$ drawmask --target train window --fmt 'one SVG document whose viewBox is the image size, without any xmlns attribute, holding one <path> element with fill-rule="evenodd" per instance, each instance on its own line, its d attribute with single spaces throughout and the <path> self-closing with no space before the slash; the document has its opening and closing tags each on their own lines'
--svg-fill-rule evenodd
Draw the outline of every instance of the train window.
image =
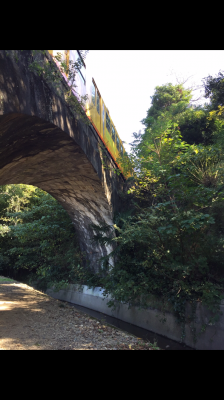
<svg viewBox="0 0 224 400">
<path fill-rule="evenodd" d="M 79 50 L 77 50 L 77 61 L 79 62 L 80 66 L 79 72 L 78 70 L 80 76 L 83 81 L 83 82 L 86 86 L 86 69 L 85 64 L 83 60 Z"/>
<path fill-rule="evenodd" d="M 120 151 L 121 156 L 123 156 L 124 152 L 123 147 L 121 144 Z"/>
<path fill-rule="evenodd" d="M 85 86 L 86 84 L 86 71 L 84 62 L 80 53 L 79 50 L 69 50 L 69 56 L 70 60 L 72 63 L 73 68 L 75 67 L 75 71 L 79 65 L 78 72 L 78 73 L 80 77 L 84 84 Z M 76 67 L 74 66 L 76 65 Z"/>
<path fill-rule="evenodd" d="M 102 115 L 103 121 L 103 132 L 104 134 L 104 130 L 105 118 L 105 108 L 103 103 L 103 111 Z"/>
<path fill-rule="evenodd" d="M 106 113 L 106 127 L 110 134 L 111 127 L 110 123 L 110 119 L 107 112 Z"/>
<path fill-rule="evenodd" d="M 100 113 L 100 97 L 98 91 L 96 91 L 97 101 L 97 111 L 99 115 Z"/>
<path fill-rule="evenodd" d="M 95 91 L 95 87 L 96 86 L 92 85 L 92 101 L 95 106 L 95 93 L 96 89 Z"/>
<path fill-rule="evenodd" d="M 118 151 L 120 150 L 120 141 L 118 137 L 117 135 L 117 137 L 116 140 L 117 138 L 116 143 Z"/>
<path fill-rule="evenodd" d="M 86 85 L 86 81 L 81 71 L 79 71 L 79 75 L 81 78 L 84 84 L 85 85 Z"/>
<path fill-rule="evenodd" d="M 115 130 L 113 126 L 112 127 L 112 138 L 115 143 Z"/>
</svg>

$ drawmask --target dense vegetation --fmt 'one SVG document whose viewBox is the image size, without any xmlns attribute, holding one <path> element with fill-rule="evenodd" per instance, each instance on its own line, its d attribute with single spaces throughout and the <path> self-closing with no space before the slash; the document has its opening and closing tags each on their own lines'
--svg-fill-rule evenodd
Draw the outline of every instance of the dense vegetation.
<svg viewBox="0 0 224 400">
<path fill-rule="evenodd" d="M 69 282 L 83 282 L 82 255 L 80 251 L 75 231 L 71 221 L 67 213 L 57 201 L 48 194 L 39 189 L 32 186 L 22 185 L 8 185 L 0 188 L 0 272 L 4 275 L 24 280 L 28 280 L 38 281 L 39 285 L 43 287 L 55 284 L 63 284 Z M 85 278 L 93 276 L 85 271 Z"/>
<path fill-rule="evenodd" d="M 180 85 L 166 85 L 156 88 L 146 117 L 143 121 L 146 128 L 143 134 L 136 134 L 132 147 L 131 159 L 134 177 L 130 179 L 127 197 L 130 206 L 126 214 L 117 216 L 116 225 L 117 237 L 113 239 L 117 242 L 116 254 L 117 262 L 105 284 L 107 291 L 113 294 L 114 300 L 145 305 L 150 294 L 160 297 L 166 302 L 171 303 L 177 313 L 178 319 L 184 323 L 186 302 L 190 302 L 194 309 L 197 301 L 201 301 L 214 311 L 214 318 L 218 318 L 218 310 L 224 287 L 224 165 L 223 152 L 224 124 L 222 99 L 224 77 L 219 73 L 219 79 L 207 78 L 205 82 L 205 92 L 211 103 L 195 107 L 191 105 L 191 92 Z M 99 231 L 97 238 L 100 242 L 106 240 Z"/>
<path fill-rule="evenodd" d="M 154 295 L 173 305 L 180 322 L 185 322 L 185 302 L 191 302 L 193 308 L 197 301 L 201 301 L 212 309 L 216 318 L 224 287 L 224 102 L 224 75 L 220 72 L 217 78 L 208 77 L 204 80 L 205 96 L 210 102 L 194 107 L 191 102 L 192 94 L 181 85 L 173 85 L 169 84 L 155 88 L 155 92 L 151 99 L 151 105 L 144 120 L 145 130 L 143 134 L 135 134 L 131 153 L 127 162 L 123 158 L 123 166 L 127 169 L 132 167 L 132 176 L 127 183 L 127 188 L 124 198 L 126 205 L 125 213 L 117 215 L 115 219 L 116 238 L 108 234 L 114 227 L 98 227 L 97 241 L 104 242 L 116 241 L 117 246 L 114 252 L 116 263 L 108 276 L 93 276 L 90 271 L 82 269 L 82 260 L 73 226 L 65 211 L 52 197 L 36 188 L 23 185 L 16 186 L 12 185 L 0 188 L 0 270 L 12 277 L 12 271 L 27 271 L 34 274 L 45 284 L 51 284 L 55 282 L 76 282 L 103 285 L 108 293 L 112 294 L 113 299 L 131 304 L 137 303 L 142 306 L 146 305 L 149 295 Z"/>
</svg>

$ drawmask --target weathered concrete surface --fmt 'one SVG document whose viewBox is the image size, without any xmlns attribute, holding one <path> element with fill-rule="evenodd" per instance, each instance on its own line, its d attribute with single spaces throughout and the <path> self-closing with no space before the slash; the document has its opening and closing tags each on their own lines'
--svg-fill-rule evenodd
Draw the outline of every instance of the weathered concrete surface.
<svg viewBox="0 0 224 400">
<path fill-rule="evenodd" d="M 101 150 L 101 142 L 94 129 L 73 116 L 64 99 L 54 88 L 29 70 L 30 50 L 23 51 L 16 63 L 12 50 L 0 50 L 0 185 L 9 184 L 28 184 L 36 186 L 46 191 L 59 201 L 68 212 L 74 224 L 79 236 L 81 250 L 85 252 L 91 266 L 97 271 L 99 264 L 99 259 L 102 255 L 106 255 L 111 250 L 103 246 L 97 246 L 91 242 L 93 233 L 89 226 L 93 223 L 98 224 L 103 223 L 112 224 L 113 213 L 119 210 L 119 191 L 122 190 L 123 181 L 122 177 L 118 177 L 112 170 L 103 168 Z M 114 163 L 108 154 L 105 161 L 108 168 Z"/>
<path fill-rule="evenodd" d="M 180 343 L 182 334 L 182 327 L 176 321 L 174 314 L 169 310 L 162 311 L 160 307 L 156 308 L 153 305 L 147 309 L 143 309 L 139 310 L 137 306 L 129 308 L 124 304 L 119 304 L 115 311 L 108 307 L 107 302 L 111 299 L 103 297 L 103 289 L 99 287 L 89 290 L 87 286 L 70 285 L 67 289 L 61 290 L 58 292 L 54 292 L 53 289 L 48 289 L 47 294 L 52 297 L 95 310 L 148 330 L 164 336 Z M 185 327 L 186 336 L 181 340 L 187 345 L 198 350 L 224 350 L 224 302 L 220 307 L 220 311 L 223 312 L 219 322 L 215 324 L 208 324 L 212 314 L 198 302 L 195 324 L 187 323 Z M 193 328 L 194 326 L 197 340 L 195 344 L 194 340 Z M 186 310 L 191 313 L 190 307 Z M 204 332 L 204 326 L 206 326 L 206 330 Z"/>
</svg>

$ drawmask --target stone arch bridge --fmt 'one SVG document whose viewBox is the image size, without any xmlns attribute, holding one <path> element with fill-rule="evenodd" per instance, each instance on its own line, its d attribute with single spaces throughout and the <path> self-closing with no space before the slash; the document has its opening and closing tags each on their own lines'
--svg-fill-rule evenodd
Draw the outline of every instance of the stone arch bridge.
<svg viewBox="0 0 224 400">
<path fill-rule="evenodd" d="M 113 171 L 114 164 L 110 155 L 106 152 L 106 168 L 104 168 L 101 149 L 102 143 L 93 127 L 85 124 L 79 117 L 75 118 L 68 107 L 62 94 L 58 94 L 57 90 L 49 83 L 47 84 L 41 77 L 30 71 L 29 66 L 30 50 L 23 51 L 16 59 L 12 50 L 0 50 L 0 185 L 11 184 L 26 184 L 36 186 L 47 192 L 60 202 L 67 211 L 71 218 L 78 234 L 81 249 L 86 255 L 91 267 L 98 271 L 100 257 L 107 254 L 111 249 L 105 246 L 98 246 L 91 241 L 93 233 L 90 224 L 113 224 L 113 214 L 120 209 L 120 200 L 119 193 L 123 188 L 124 179 Z"/>
</svg>

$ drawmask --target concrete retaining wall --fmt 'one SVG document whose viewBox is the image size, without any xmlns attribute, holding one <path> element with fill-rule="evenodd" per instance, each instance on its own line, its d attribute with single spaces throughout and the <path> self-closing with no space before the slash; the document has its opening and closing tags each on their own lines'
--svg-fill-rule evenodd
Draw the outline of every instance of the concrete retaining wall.
<svg viewBox="0 0 224 400">
<path fill-rule="evenodd" d="M 65 289 L 55 293 L 53 289 L 47 289 L 47 294 L 54 298 L 75 304 L 112 316 L 121 320 L 159 334 L 178 342 L 181 341 L 182 330 L 180 326 L 176 321 L 172 312 L 168 311 L 162 312 L 161 309 L 152 306 L 145 310 L 139 310 L 137 306 L 129 309 L 127 305 L 123 304 L 118 304 L 117 308 L 114 312 L 107 306 L 107 302 L 111 299 L 103 297 L 103 289 L 99 287 L 89 290 L 87 286 L 70 285 Z M 183 341 L 186 345 L 199 350 L 224 350 L 224 314 L 218 323 L 214 324 L 209 324 L 211 313 L 205 307 L 198 303 L 196 313 L 196 319 L 195 324 L 197 339 L 196 345 L 194 342 L 191 325 L 186 323 L 186 335 Z M 219 308 L 224 312 L 224 301 Z M 206 324 L 206 331 L 201 333 L 201 332 Z M 187 314 L 191 312 L 189 307 L 187 307 Z"/>
</svg>

